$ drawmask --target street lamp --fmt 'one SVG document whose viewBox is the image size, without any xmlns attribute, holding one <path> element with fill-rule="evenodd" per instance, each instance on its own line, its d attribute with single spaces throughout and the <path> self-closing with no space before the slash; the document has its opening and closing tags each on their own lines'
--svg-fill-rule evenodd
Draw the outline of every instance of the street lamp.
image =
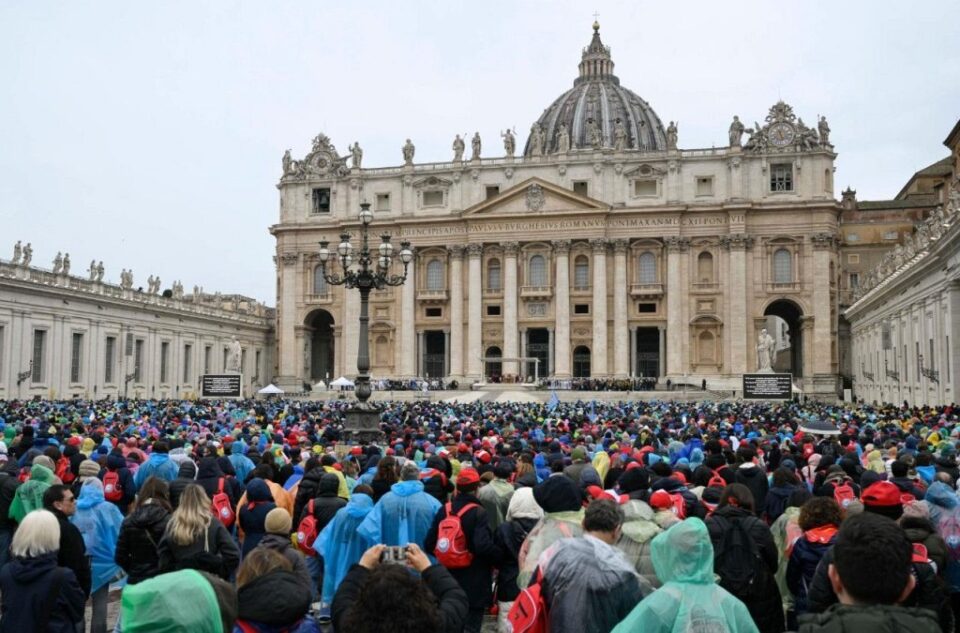
<svg viewBox="0 0 960 633">
<path fill-rule="evenodd" d="M 407 277 L 408 267 L 414 256 L 408 241 L 401 242 L 398 257 L 403 266 L 403 275 L 392 274 L 391 270 L 394 259 L 394 247 L 390 240 L 391 236 L 385 233 L 381 235 L 381 243 L 371 248 L 369 241 L 369 226 L 374 218 L 368 202 L 360 204 L 361 240 L 359 250 L 355 253 L 350 234 L 345 232 L 340 235 L 340 242 L 332 252 L 327 241 L 321 241 L 318 255 L 323 277 L 328 284 L 358 289 L 360 293 L 359 342 L 357 362 L 358 375 L 355 384 L 355 392 L 358 402 L 352 411 L 347 412 L 347 429 L 356 434 L 357 429 L 379 436 L 376 409 L 367 402 L 372 392 L 369 373 L 370 366 L 368 326 L 369 322 L 368 307 L 370 290 L 403 285 Z M 333 272 L 338 261 L 341 269 L 341 273 Z M 331 271 L 327 266 L 332 256 Z"/>
</svg>

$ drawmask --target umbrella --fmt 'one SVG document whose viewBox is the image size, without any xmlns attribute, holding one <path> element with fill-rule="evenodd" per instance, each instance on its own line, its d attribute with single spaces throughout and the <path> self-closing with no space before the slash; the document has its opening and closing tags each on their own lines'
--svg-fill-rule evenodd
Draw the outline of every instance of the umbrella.
<svg viewBox="0 0 960 633">
<path fill-rule="evenodd" d="M 822 435 L 839 435 L 840 431 L 836 428 L 834 424 L 828 420 L 813 419 L 811 420 L 806 420 L 800 425 L 799 430 L 808 433 Z"/>
<path fill-rule="evenodd" d="M 276 394 L 282 394 L 285 392 L 275 385 L 271 383 L 257 392 L 260 394 L 265 394 L 269 395 Z"/>
</svg>

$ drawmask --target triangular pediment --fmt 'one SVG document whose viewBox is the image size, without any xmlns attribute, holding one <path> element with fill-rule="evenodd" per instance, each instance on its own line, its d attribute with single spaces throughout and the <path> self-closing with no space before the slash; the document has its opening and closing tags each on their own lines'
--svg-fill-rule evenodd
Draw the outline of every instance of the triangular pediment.
<svg viewBox="0 0 960 633">
<path fill-rule="evenodd" d="M 579 212 L 590 211 L 605 212 L 609 210 L 609 205 L 589 197 L 580 195 L 534 176 L 492 197 L 464 210 L 462 216 L 477 218 L 539 214 L 551 214 L 567 212 Z"/>
</svg>

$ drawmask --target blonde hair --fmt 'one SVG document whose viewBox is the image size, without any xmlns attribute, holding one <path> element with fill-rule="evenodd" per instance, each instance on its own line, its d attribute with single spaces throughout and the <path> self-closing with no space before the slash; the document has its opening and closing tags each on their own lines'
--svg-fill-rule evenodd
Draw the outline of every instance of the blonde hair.
<svg viewBox="0 0 960 633">
<path fill-rule="evenodd" d="M 173 513 L 167 526 L 167 535 L 177 545 L 186 546 L 198 540 L 208 529 L 212 521 L 211 501 L 202 487 L 196 484 L 188 484 L 181 494 L 179 506 Z"/>
<path fill-rule="evenodd" d="M 20 558 L 31 558 L 59 550 L 60 543 L 60 526 L 56 517 L 52 512 L 40 509 L 32 511 L 26 515 L 14 534 L 10 550 L 12 556 Z"/>
</svg>

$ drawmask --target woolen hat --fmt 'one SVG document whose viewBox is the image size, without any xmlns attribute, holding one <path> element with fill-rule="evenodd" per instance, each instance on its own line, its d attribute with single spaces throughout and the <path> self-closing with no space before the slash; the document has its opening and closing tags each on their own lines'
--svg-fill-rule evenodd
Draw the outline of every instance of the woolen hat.
<svg viewBox="0 0 960 633">
<path fill-rule="evenodd" d="M 85 460 L 80 463 L 79 469 L 79 475 L 81 478 L 90 477 L 97 477 L 101 469 L 97 462 L 90 460 Z"/>
<path fill-rule="evenodd" d="M 45 467 L 54 472 L 56 471 L 56 467 L 53 461 L 49 456 L 45 455 L 37 455 L 32 462 L 33 465 L 40 465 Z M 95 474 L 99 473 L 99 466 L 98 466 Z"/>
<path fill-rule="evenodd" d="M 269 534 L 276 534 L 286 536 L 290 535 L 292 528 L 292 520 L 290 515 L 285 508 L 273 508 L 266 516 L 265 521 L 265 532 Z"/>
</svg>

